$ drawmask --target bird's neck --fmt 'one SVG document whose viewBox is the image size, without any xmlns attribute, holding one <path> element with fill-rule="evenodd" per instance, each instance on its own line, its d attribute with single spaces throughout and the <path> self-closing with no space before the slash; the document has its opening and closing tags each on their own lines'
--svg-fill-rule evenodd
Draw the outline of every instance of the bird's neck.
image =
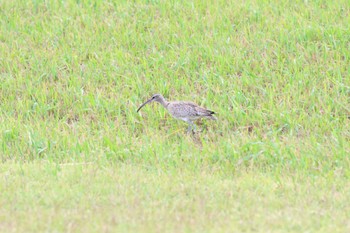
<svg viewBox="0 0 350 233">
<path fill-rule="evenodd" d="M 158 101 L 163 107 L 167 109 L 169 102 L 167 101 L 163 98 Z"/>
</svg>

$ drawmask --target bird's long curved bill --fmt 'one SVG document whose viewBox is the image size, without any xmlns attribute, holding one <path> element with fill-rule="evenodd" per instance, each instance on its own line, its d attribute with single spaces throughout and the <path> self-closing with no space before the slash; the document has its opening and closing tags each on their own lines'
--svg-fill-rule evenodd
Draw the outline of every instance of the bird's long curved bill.
<svg viewBox="0 0 350 233">
<path fill-rule="evenodd" d="M 138 113 L 140 109 L 150 102 L 151 102 L 152 99 L 150 99 L 148 100 L 140 106 L 137 110 Z"/>
</svg>

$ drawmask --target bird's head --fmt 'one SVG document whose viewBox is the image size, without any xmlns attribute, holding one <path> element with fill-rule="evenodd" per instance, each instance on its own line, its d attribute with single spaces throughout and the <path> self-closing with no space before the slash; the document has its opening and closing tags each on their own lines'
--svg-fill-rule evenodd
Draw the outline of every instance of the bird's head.
<svg viewBox="0 0 350 233">
<path fill-rule="evenodd" d="M 137 112 L 143 107 L 147 104 L 153 102 L 160 102 L 164 100 L 164 97 L 160 94 L 154 94 L 151 98 L 142 104 L 137 110 Z"/>
</svg>

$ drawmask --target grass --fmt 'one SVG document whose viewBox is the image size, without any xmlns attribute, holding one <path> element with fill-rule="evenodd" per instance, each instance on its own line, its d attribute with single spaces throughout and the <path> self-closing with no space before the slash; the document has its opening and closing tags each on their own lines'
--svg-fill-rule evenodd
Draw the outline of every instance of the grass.
<svg viewBox="0 0 350 233">
<path fill-rule="evenodd" d="M 350 228 L 349 182 L 350 172 L 350 51 L 350 4 L 346 1 L 209 1 L 23 1 L 0 1 L 0 174 L 0 232 L 36 232 L 40 231 L 87 232 L 143 231 L 148 232 L 254 232 L 348 232 Z M 203 130 L 194 137 L 185 135 L 186 125 L 173 119 L 159 105 L 148 105 L 137 115 L 136 108 L 153 93 L 161 93 L 170 100 L 190 100 L 217 112 L 218 122 L 200 121 L 198 128 Z"/>
<path fill-rule="evenodd" d="M 95 165 L 56 165 L 48 163 L 24 164 L 26 165 L 7 164 L 2 170 L 6 192 L 1 195 L 6 201 L 1 203 L 0 217 L 2 221 L 0 230 L 8 232 L 10 228 L 19 232 L 55 231 L 62 232 L 113 232 L 118 231 L 137 232 L 222 232 L 232 231 L 249 232 L 270 232 L 274 230 L 290 232 L 346 232 L 349 228 L 350 207 L 347 202 L 350 189 L 348 180 L 338 177 L 336 182 L 331 182 L 331 177 L 306 177 L 300 174 L 286 175 L 277 180 L 275 174 L 252 171 L 241 172 L 236 175 L 228 175 L 205 168 L 195 169 L 181 168 L 164 170 L 156 167 L 122 163 L 112 169 Z"/>
</svg>

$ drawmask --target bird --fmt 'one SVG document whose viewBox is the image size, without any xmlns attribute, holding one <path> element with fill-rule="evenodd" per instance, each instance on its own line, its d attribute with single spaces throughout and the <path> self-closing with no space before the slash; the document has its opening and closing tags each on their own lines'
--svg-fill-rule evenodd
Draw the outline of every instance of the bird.
<svg viewBox="0 0 350 233">
<path fill-rule="evenodd" d="M 165 109 L 167 109 L 171 116 L 177 119 L 187 122 L 189 126 L 188 125 L 187 133 L 196 131 L 196 125 L 192 122 L 200 118 L 207 118 L 215 121 L 217 117 L 213 116 L 216 112 L 203 108 L 192 102 L 182 101 L 173 101 L 169 102 L 160 94 L 155 94 L 140 106 L 137 110 L 138 113 L 146 104 L 153 102 L 157 102 L 161 104 Z"/>
</svg>

